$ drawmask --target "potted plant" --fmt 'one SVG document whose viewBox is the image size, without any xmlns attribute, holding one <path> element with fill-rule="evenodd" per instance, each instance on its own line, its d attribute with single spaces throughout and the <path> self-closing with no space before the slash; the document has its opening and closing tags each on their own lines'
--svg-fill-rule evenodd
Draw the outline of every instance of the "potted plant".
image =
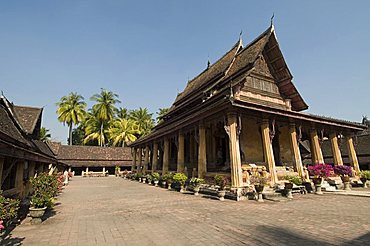
<svg viewBox="0 0 370 246">
<path fill-rule="evenodd" d="M 226 194 L 226 186 L 228 183 L 228 178 L 222 175 L 215 175 L 214 180 L 217 186 L 219 186 L 217 193 L 218 196 L 220 201 L 224 201 L 224 198 Z"/>
<path fill-rule="evenodd" d="M 308 169 L 310 175 L 314 177 L 312 179 L 315 186 L 315 194 L 321 195 L 322 194 L 323 194 L 321 190 L 321 186 L 323 179 L 329 177 L 330 173 L 333 172 L 333 169 L 331 165 L 325 164 L 316 164 L 318 165 L 309 166 Z"/>
<path fill-rule="evenodd" d="M 350 177 L 352 177 L 352 169 L 350 166 L 342 165 L 336 165 L 334 168 L 334 173 L 340 176 L 342 181 L 344 185 L 344 189 L 347 190 L 351 190 L 350 185 Z"/>
<path fill-rule="evenodd" d="M 141 176 L 142 183 L 144 183 L 145 185 L 146 181 L 146 177 L 143 173 Z"/>
<path fill-rule="evenodd" d="M 136 180 L 139 180 L 137 181 L 142 182 L 142 175 L 143 177 L 142 173 L 137 173 L 136 176 Z"/>
<path fill-rule="evenodd" d="M 171 173 L 168 173 L 164 174 L 162 178 L 165 182 L 166 183 L 167 183 L 169 191 L 171 188 L 171 187 L 173 180 L 173 173 L 169 172 Z M 163 182 L 162 183 L 163 185 Z"/>
<path fill-rule="evenodd" d="M 158 183 L 160 178 L 160 174 L 158 172 L 154 172 L 152 175 L 154 184 L 156 188 L 158 185 Z"/>
<path fill-rule="evenodd" d="M 47 208 L 51 208 L 54 203 L 54 198 L 57 194 L 59 185 L 57 180 L 53 175 L 49 175 L 46 173 L 40 173 L 35 177 L 30 179 L 31 184 L 34 192 L 31 199 L 30 216 L 32 217 L 31 224 L 38 224 L 42 222 L 42 218 Z"/>
<path fill-rule="evenodd" d="M 198 178 L 193 177 L 195 178 L 191 178 L 190 183 L 193 187 L 195 197 L 196 196 L 198 196 L 199 195 L 200 185 L 204 183 L 204 179 Z"/>
<path fill-rule="evenodd" d="M 152 179 L 153 179 L 151 174 L 147 174 L 146 177 L 148 184 L 151 185 L 152 183 Z"/>
<path fill-rule="evenodd" d="M 181 193 L 185 192 L 185 188 L 184 188 L 186 180 L 187 182 L 188 177 L 183 173 L 175 173 L 173 176 L 173 181 L 180 184 L 180 191 Z"/>
<path fill-rule="evenodd" d="M 294 175 L 287 175 L 283 178 L 289 182 L 285 182 L 285 189 L 287 193 L 287 197 L 291 199 L 293 198 L 292 193 L 293 185 L 298 185 L 296 186 L 302 185 L 302 181 L 303 182 L 301 177 Z"/>
<path fill-rule="evenodd" d="M 368 170 L 363 170 L 365 171 L 360 171 L 359 175 L 360 177 L 360 179 L 363 185 L 363 187 L 366 187 L 366 184 L 367 180 L 370 180 L 370 171 Z"/>
<path fill-rule="evenodd" d="M 257 194 L 257 201 L 260 202 L 264 202 L 262 193 L 264 189 L 264 188 L 267 184 L 268 183 L 268 179 L 257 172 L 258 173 L 254 173 L 250 178 L 250 183 L 255 186 L 254 187 Z"/>
</svg>

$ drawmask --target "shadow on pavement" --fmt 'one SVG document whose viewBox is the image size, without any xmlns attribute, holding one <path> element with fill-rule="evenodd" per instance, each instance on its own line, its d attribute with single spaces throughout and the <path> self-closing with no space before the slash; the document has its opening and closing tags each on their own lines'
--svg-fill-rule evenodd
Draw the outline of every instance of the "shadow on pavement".
<svg viewBox="0 0 370 246">
<path fill-rule="evenodd" d="M 4 240 L 0 242 L 0 245 L 22 245 L 22 241 L 26 238 L 25 237 L 21 238 L 18 237 L 12 238 L 10 233 Z"/>
<path fill-rule="evenodd" d="M 350 240 L 343 244 L 343 245 L 347 246 L 352 245 L 366 245 L 370 243 L 370 233 L 366 233 L 368 234 L 365 234 L 359 237 L 352 240 Z"/>
<path fill-rule="evenodd" d="M 256 228 L 259 235 L 260 233 L 261 241 L 263 242 L 267 245 L 316 245 L 314 246 L 321 245 L 331 245 L 331 244 L 324 241 L 318 240 L 314 238 L 311 238 L 301 234 L 282 228 L 270 226 L 259 226 Z M 266 241 L 263 240 L 265 239 Z"/>
</svg>

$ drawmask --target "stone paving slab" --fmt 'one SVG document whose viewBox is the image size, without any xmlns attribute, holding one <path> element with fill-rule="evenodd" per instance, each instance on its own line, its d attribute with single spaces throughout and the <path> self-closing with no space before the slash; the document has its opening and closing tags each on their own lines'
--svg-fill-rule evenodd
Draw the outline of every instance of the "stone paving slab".
<svg viewBox="0 0 370 246">
<path fill-rule="evenodd" d="M 58 199 L 59 204 L 54 209 L 54 214 L 40 225 L 32 225 L 26 220 L 12 232 L 8 245 L 119 245 L 317 245 L 369 245 L 370 239 L 370 197 L 352 197 L 327 194 L 320 196 L 311 194 L 305 195 L 295 195 L 293 200 L 285 203 L 245 201 L 238 202 L 229 200 L 223 202 L 213 199 L 170 191 L 145 184 L 113 177 L 105 178 L 84 178 L 74 177 Z"/>
</svg>

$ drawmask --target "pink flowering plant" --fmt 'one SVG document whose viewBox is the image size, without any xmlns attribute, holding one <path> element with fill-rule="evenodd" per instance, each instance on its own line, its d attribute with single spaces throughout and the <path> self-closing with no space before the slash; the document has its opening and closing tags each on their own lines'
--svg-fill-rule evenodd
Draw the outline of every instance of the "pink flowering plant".
<svg viewBox="0 0 370 246">
<path fill-rule="evenodd" d="M 315 177 L 316 178 L 324 178 L 329 177 L 332 172 L 333 172 L 333 168 L 331 165 L 325 164 L 318 164 L 316 165 L 307 167 L 310 175 Z"/>
<path fill-rule="evenodd" d="M 334 168 L 334 173 L 340 176 L 347 176 L 352 177 L 352 168 L 350 166 L 342 165 L 336 165 Z"/>
</svg>

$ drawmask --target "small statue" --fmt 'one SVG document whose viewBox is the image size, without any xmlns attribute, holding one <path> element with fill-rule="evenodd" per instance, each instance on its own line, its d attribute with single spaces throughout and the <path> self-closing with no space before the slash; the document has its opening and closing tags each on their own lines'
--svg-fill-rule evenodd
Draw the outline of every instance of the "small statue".
<svg viewBox="0 0 370 246">
<path fill-rule="evenodd" d="M 306 182 L 310 182 L 309 173 L 307 167 L 302 168 L 304 169 L 303 174 L 303 180 Z"/>
</svg>

